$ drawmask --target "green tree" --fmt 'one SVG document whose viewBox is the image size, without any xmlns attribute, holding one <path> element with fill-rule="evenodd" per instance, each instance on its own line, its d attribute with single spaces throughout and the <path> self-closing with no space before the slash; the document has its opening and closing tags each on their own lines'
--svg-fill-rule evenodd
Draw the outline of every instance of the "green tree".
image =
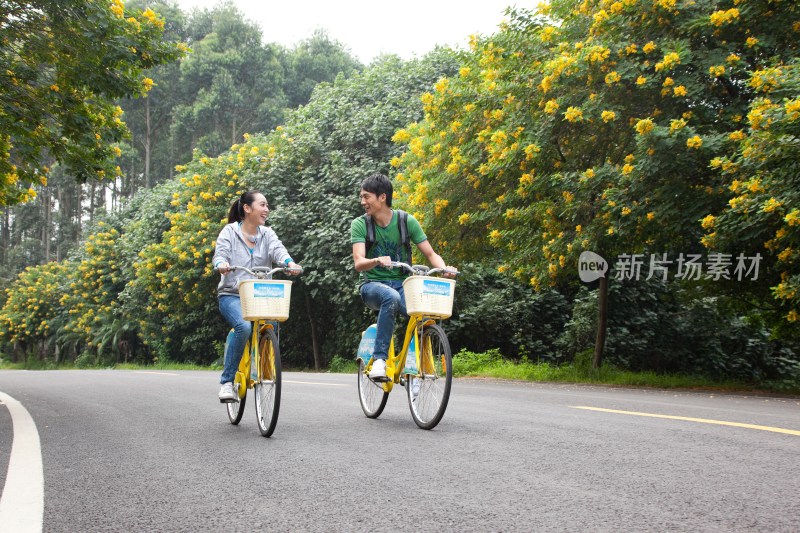
<svg viewBox="0 0 800 533">
<path fill-rule="evenodd" d="M 173 62 L 152 67 L 145 74 L 154 81 L 152 89 L 144 96 L 139 98 L 127 98 L 119 101 L 124 113 L 123 118 L 131 133 L 127 151 L 123 146 L 123 154 L 120 158 L 120 163 L 123 173 L 122 192 L 127 197 L 132 197 L 139 188 L 150 188 L 155 184 L 172 177 L 174 165 L 186 161 L 177 159 L 170 130 L 173 121 L 175 108 L 182 103 L 180 99 L 185 93 L 180 86 L 180 62 Z M 174 1 L 156 2 L 146 2 L 139 1 L 127 3 L 128 7 L 147 4 L 164 18 L 164 39 L 183 42 L 190 40 L 187 29 L 188 21 L 186 14 L 178 8 Z"/>
<path fill-rule="evenodd" d="M 256 24 L 246 21 L 231 1 L 219 5 L 209 12 L 194 12 L 187 28 L 193 53 L 181 62 L 179 88 L 182 92 L 180 98 L 181 104 L 175 110 L 171 128 L 176 159 L 182 162 L 189 161 L 194 147 L 213 157 L 242 140 L 245 132 L 268 131 L 281 122 L 286 101 L 282 93 L 283 71 L 276 45 L 262 45 L 260 28 Z"/>
<path fill-rule="evenodd" d="M 665 0 L 650 3 L 564 0 L 545 5 L 539 13 L 509 11 L 510 19 L 495 36 L 473 40 L 458 76 L 440 80 L 433 92 L 423 96 L 427 118 L 397 133 L 396 140 L 408 145 L 405 154 L 394 163 L 400 168 L 396 181 L 408 195 L 408 206 L 424 218 L 441 220 L 440 247 L 453 249 L 461 258 L 480 258 L 490 245 L 501 261 L 499 268 L 529 282 L 533 289 L 575 283 L 578 255 L 589 249 L 611 259 L 622 253 L 652 254 L 702 251 L 700 219 L 724 205 L 725 194 L 719 188 L 709 161 L 730 147 L 729 135 L 738 130 L 755 93 L 746 85 L 750 72 L 766 62 L 783 62 L 797 54 L 798 7 L 792 2 L 752 2 L 745 9 L 721 8 L 717 2 L 678 3 Z M 596 345 L 595 365 L 600 365 L 605 330 L 603 314 Z M 607 291 L 601 290 L 601 316 Z"/>
<path fill-rule="evenodd" d="M 121 1 L 105 2 L 96 0 L 32 1 L 2 0 L 0 4 L 0 161 L 0 206 L 29 200 L 35 192 L 29 185 L 46 183 L 49 163 L 61 162 L 71 174 L 81 181 L 115 175 L 114 158 L 118 153 L 114 143 L 122 139 L 126 130 L 120 116 L 122 111 L 112 103 L 114 99 L 137 94 L 147 94 L 153 80 L 142 75 L 143 70 L 174 59 L 180 55 L 180 45 L 162 39 L 163 21 L 150 9 L 127 14 Z"/>
<path fill-rule="evenodd" d="M 294 108 L 308 103 L 312 92 L 319 83 L 326 82 L 333 82 L 339 74 L 347 78 L 364 67 L 360 62 L 352 56 L 342 44 L 330 38 L 324 30 L 316 30 L 311 37 L 302 41 L 286 52 L 283 62 L 286 66 L 286 72 L 283 90 L 286 96 L 289 107 Z"/>
</svg>

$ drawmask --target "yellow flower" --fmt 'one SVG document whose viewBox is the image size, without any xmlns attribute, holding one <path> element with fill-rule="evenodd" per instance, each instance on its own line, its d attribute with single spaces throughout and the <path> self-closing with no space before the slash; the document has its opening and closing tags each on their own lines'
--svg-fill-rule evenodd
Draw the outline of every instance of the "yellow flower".
<svg viewBox="0 0 800 533">
<path fill-rule="evenodd" d="M 458 220 L 459 224 L 464 225 L 468 223 L 470 219 L 470 214 L 468 213 L 464 213 L 459 216 Z"/>
<path fill-rule="evenodd" d="M 582 109 L 572 106 L 570 106 L 564 114 L 565 118 L 570 122 L 576 122 L 582 120 Z"/>
<path fill-rule="evenodd" d="M 732 63 L 736 63 L 740 61 L 741 60 L 740 56 L 734 53 L 731 53 L 726 59 L 727 62 Z"/>
<path fill-rule="evenodd" d="M 616 71 L 612 71 L 605 76 L 605 82 L 606 84 L 611 85 L 620 81 L 621 80 L 621 76 Z"/>
<path fill-rule="evenodd" d="M 574 196 L 571 192 L 567 191 L 562 191 L 562 195 L 566 203 L 570 203 L 574 200 Z"/>
<path fill-rule="evenodd" d="M 154 84 L 153 80 L 149 77 L 145 77 L 142 81 L 143 91 L 145 94 L 150 91 Z"/>
<path fill-rule="evenodd" d="M 791 322 L 795 322 L 799 320 L 800 319 L 800 315 L 798 315 L 797 311 L 793 310 L 791 310 L 786 316 L 787 321 Z"/>
<path fill-rule="evenodd" d="M 545 105 L 545 109 L 544 107 L 545 112 L 549 114 L 553 114 L 558 110 L 559 106 L 559 104 L 554 99 L 550 99 Z"/>
<path fill-rule="evenodd" d="M 696 149 L 701 147 L 703 143 L 702 139 L 698 136 L 696 135 L 686 140 L 688 141 L 686 142 L 688 148 Z"/>
<path fill-rule="evenodd" d="M 124 5 L 121 0 L 112 0 L 111 10 L 117 18 L 124 18 Z"/>
<path fill-rule="evenodd" d="M 784 221 L 790 226 L 795 226 L 800 225 L 800 211 L 796 208 L 789 213 L 784 217 Z"/>
<path fill-rule="evenodd" d="M 800 99 L 796 99 L 791 101 L 787 101 L 785 104 L 785 108 L 787 117 L 790 121 L 794 121 L 800 117 Z"/>
<path fill-rule="evenodd" d="M 764 212 L 769 213 L 773 211 L 782 206 L 782 203 L 773 197 L 772 197 L 763 204 L 762 210 Z"/>
<path fill-rule="evenodd" d="M 647 216 L 647 219 L 652 221 L 653 220 L 655 219 L 655 213 L 651 211 L 652 212 L 648 212 L 646 216 Z"/>
<path fill-rule="evenodd" d="M 667 77 L 664 81 L 662 85 L 664 87 L 669 87 L 673 85 L 674 85 L 674 81 L 671 77 Z"/>
<path fill-rule="evenodd" d="M 595 171 L 591 168 L 584 170 L 583 175 L 587 178 L 593 178 L 595 175 Z"/>
<path fill-rule="evenodd" d="M 649 42 L 643 46 L 643 50 L 647 55 L 656 49 L 656 44 L 652 41 Z"/>
<path fill-rule="evenodd" d="M 739 130 L 738 130 L 733 132 L 728 135 L 728 138 L 733 141 L 741 141 L 745 139 L 746 135 L 743 131 Z"/>
<path fill-rule="evenodd" d="M 654 129 L 654 124 L 651 119 L 642 119 L 644 120 L 639 120 L 635 126 L 636 131 L 641 135 L 645 135 L 650 133 Z"/>
<path fill-rule="evenodd" d="M 686 96 L 687 92 L 685 86 L 681 85 L 676 87 L 675 87 L 673 92 L 675 97 L 677 97 Z"/>
<path fill-rule="evenodd" d="M 627 175 L 631 173 L 634 169 L 635 168 L 633 165 L 629 164 L 625 164 L 622 169 L 622 173 L 623 175 Z"/>
<path fill-rule="evenodd" d="M 714 227 L 716 218 L 712 215 L 707 215 L 706 217 L 702 219 L 701 223 L 701 227 L 704 229 L 710 229 Z"/>
<path fill-rule="evenodd" d="M 616 113 L 612 111 L 608 111 L 606 110 L 601 113 L 601 117 L 604 122 L 607 123 L 615 120 L 616 118 Z"/>
<path fill-rule="evenodd" d="M 636 80 L 636 84 L 638 85 L 642 85 L 646 83 L 647 80 L 648 79 L 642 76 L 639 76 Z"/>
<path fill-rule="evenodd" d="M 739 9 L 734 8 L 724 11 L 720 10 L 715 12 L 710 15 L 710 23 L 713 25 L 718 27 L 731 22 L 739 17 Z"/>
<path fill-rule="evenodd" d="M 759 41 L 759 40 L 753 37 L 749 37 L 746 41 L 746 46 L 750 48 L 754 47 Z"/>
<path fill-rule="evenodd" d="M 722 76 L 725 72 L 725 67 L 722 65 L 715 65 L 717 66 L 713 66 L 709 67 L 709 74 L 714 77 L 718 77 Z"/>
<path fill-rule="evenodd" d="M 683 128 L 687 125 L 686 121 L 683 119 L 673 119 L 670 123 L 670 130 L 669 128 L 670 133 L 673 133 Z"/>
</svg>

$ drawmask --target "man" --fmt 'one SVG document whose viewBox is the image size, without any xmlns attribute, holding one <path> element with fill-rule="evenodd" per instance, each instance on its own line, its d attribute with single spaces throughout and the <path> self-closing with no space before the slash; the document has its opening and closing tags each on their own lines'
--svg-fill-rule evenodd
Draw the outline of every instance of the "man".
<svg viewBox="0 0 800 533">
<path fill-rule="evenodd" d="M 365 212 L 366 217 L 370 217 L 374 228 L 374 243 L 367 249 L 367 220 L 364 215 L 351 221 L 351 240 L 355 270 L 361 274 L 361 284 L 359 290 L 363 301 L 370 308 L 378 311 L 376 339 L 373 355 L 374 360 L 369 377 L 378 381 L 387 381 L 386 361 L 395 323 L 395 317 L 398 310 L 406 315 L 406 308 L 402 284 L 408 273 L 400 269 L 388 267 L 392 261 L 412 263 L 410 243 L 407 247 L 401 238 L 401 233 L 407 234 L 409 241 L 415 245 L 433 267 L 451 270 L 433 249 L 419 223 L 412 215 L 407 214 L 407 232 L 402 227 L 401 212 L 391 208 L 393 188 L 389 178 L 381 174 L 372 174 L 361 183 L 360 202 Z"/>
</svg>

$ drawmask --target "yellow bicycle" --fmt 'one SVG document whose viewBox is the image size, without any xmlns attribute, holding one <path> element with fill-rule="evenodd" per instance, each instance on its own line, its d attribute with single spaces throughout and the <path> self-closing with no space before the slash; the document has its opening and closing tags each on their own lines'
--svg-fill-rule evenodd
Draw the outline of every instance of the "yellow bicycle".
<svg viewBox="0 0 800 533">
<path fill-rule="evenodd" d="M 231 424 L 238 425 L 243 415 L 248 389 L 253 389 L 255 396 L 255 408 L 259 432 L 265 437 L 270 437 L 275 429 L 280 408 L 281 390 L 281 361 L 278 334 L 278 321 L 288 320 L 291 282 L 286 280 L 271 280 L 272 274 L 279 272 L 298 271 L 284 267 L 270 269 L 266 267 L 256 267 L 251 270 L 245 267 L 231 267 L 230 270 L 244 270 L 255 278 L 241 281 L 239 287 L 243 317 L 252 323 L 252 331 L 251 336 L 246 345 L 234 381 L 234 388 L 239 400 L 226 403 L 226 410 Z M 226 341 L 225 354 L 234 330 L 230 330 Z"/>
<path fill-rule="evenodd" d="M 372 356 L 377 326 L 373 324 L 363 332 L 357 355 L 359 365 L 358 378 L 358 389 L 360 404 L 365 415 L 369 418 L 377 418 L 384 410 L 389 394 L 396 383 L 406 387 L 409 406 L 413 420 L 422 429 L 432 429 L 441 421 L 448 403 L 452 382 L 452 355 L 448 339 L 439 322 L 451 315 L 455 284 L 454 280 L 430 276 L 444 270 L 420 265 L 410 266 L 404 263 L 392 262 L 391 267 L 406 269 L 411 275 L 402 283 L 409 319 L 402 348 L 399 353 L 395 353 L 394 338 L 390 342 L 386 367 L 386 378 L 382 381 L 370 379 L 369 374 L 374 360 Z"/>
</svg>

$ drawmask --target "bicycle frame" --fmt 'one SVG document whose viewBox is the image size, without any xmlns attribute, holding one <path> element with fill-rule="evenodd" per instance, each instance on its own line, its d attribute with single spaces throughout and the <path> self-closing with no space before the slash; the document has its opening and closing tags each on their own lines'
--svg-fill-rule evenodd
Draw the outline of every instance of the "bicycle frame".
<svg viewBox="0 0 800 533">
<path fill-rule="evenodd" d="M 258 349 L 259 339 L 266 329 L 275 329 L 274 325 L 270 322 L 266 320 L 251 321 L 252 328 L 251 335 L 246 345 L 235 376 L 234 383 L 239 384 L 244 384 L 245 386 L 236 388 L 240 401 L 245 395 L 247 389 L 252 389 L 257 378 L 252 375 L 252 368 L 258 369 L 260 365 L 260 354 Z M 256 366 L 251 366 L 252 362 Z"/>
<path fill-rule="evenodd" d="M 385 392 L 390 392 L 395 384 L 400 383 L 401 376 L 408 374 L 403 372 L 406 366 L 409 349 L 413 340 L 415 348 L 414 353 L 415 361 L 414 367 L 418 370 L 426 366 L 426 362 L 421 359 L 424 352 L 430 358 L 430 350 L 421 350 L 420 341 L 422 334 L 422 330 L 425 326 L 436 323 L 436 320 L 428 317 L 411 316 L 407 325 L 402 348 L 398 353 L 395 352 L 394 343 L 394 335 L 390 341 L 386 363 L 387 367 L 387 376 L 390 380 L 381 384 Z M 370 359 L 370 364 L 375 360 Z"/>
</svg>

